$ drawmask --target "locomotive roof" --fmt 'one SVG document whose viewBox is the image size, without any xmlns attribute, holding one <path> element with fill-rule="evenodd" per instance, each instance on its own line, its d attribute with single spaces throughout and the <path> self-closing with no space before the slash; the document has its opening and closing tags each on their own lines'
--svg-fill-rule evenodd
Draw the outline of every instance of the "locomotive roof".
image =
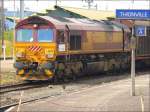
<svg viewBox="0 0 150 112">
<path fill-rule="evenodd" d="M 53 24 L 56 29 L 65 29 L 66 25 L 68 25 L 69 29 L 72 30 L 89 30 L 104 31 L 122 31 L 122 28 L 126 30 L 124 31 L 129 31 L 129 29 L 123 25 L 119 24 L 118 26 L 116 23 L 113 23 L 109 21 L 100 21 L 80 18 L 70 18 L 49 16 L 33 16 L 29 17 L 25 19 L 19 23 L 18 23 L 16 27 L 20 26 L 24 22 L 27 20 L 28 22 L 28 20 L 32 20 L 34 22 L 35 19 L 38 19 L 44 22 L 44 21 Z M 30 23 L 25 23 L 28 24 Z"/>
</svg>

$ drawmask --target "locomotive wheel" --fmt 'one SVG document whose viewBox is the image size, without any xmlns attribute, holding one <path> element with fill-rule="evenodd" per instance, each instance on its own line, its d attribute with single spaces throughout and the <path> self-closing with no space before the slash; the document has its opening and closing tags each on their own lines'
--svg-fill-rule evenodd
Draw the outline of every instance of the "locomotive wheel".
<svg viewBox="0 0 150 112">
<path fill-rule="evenodd" d="M 76 81 L 77 79 L 77 77 L 73 70 L 71 68 L 72 74 L 71 76 L 73 77 L 71 77 L 73 81 Z"/>
<path fill-rule="evenodd" d="M 52 79 L 52 82 L 55 84 L 59 83 L 58 82 L 57 70 L 55 70 L 55 74 Z"/>
<path fill-rule="evenodd" d="M 64 82 L 69 82 L 69 81 L 68 77 L 64 76 L 62 78 L 63 83 Z"/>
<path fill-rule="evenodd" d="M 67 76 L 65 75 L 65 71 L 63 69 L 61 72 L 60 71 L 58 75 L 60 76 L 59 81 L 64 82 L 68 82 L 69 81 Z"/>
<path fill-rule="evenodd" d="M 52 78 L 52 82 L 55 84 L 58 84 L 59 80 L 58 82 L 58 77 L 56 75 Z"/>
</svg>

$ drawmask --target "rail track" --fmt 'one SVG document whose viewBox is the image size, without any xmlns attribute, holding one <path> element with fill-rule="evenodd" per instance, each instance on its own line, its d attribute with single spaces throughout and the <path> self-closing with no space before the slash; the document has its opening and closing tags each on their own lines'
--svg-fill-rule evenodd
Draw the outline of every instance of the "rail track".
<svg viewBox="0 0 150 112">
<path fill-rule="evenodd" d="M 51 83 L 47 82 L 43 82 L 45 83 L 41 82 L 36 83 L 38 82 L 33 82 L 31 83 L 23 83 L 11 85 L 0 86 L 0 94 L 3 94 L 15 91 L 28 90 L 26 89 L 38 88 L 42 87 L 46 86 L 45 87 L 49 85 Z M 41 96 L 37 98 L 34 98 L 22 101 L 21 104 L 23 104 L 39 100 L 44 99 L 55 96 L 56 95 L 51 95 L 51 94 L 49 95 Z M 18 102 L 16 102 L 6 105 L 4 105 L 0 107 L 0 112 L 5 110 L 11 107 L 19 105 L 18 104 Z M 139 71 L 135 74 L 139 75 L 140 73 L 141 75 L 146 73 L 150 73 L 150 70 L 148 69 Z M 112 75 L 109 75 L 110 78 L 113 74 L 113 78 L 112 76 L 111 80 L 109 79 L 106 81 L 104 82 L 109 82 L 114 80 L 118 80 L 117 76 L 121 74 L 119 74 L 114 77 L 113 73 Z M 106 78 L 107 78 L 105 73 L 101 78 L 105 77 Z M 129 76 L 130 78 L 130 73 L 127 73 L 128 74 L 129 74 L 128 76 L 128 78 Z M 124 75 L 123 78 L 123 79 L 127 77 Z M 79 82 L 82 82 L 82 78 L 81 81 Z M 124 72 L 123 75 L 124 74 L 125 74 Z M 92 78 L 91 80 L 93 80 Z"/>
<path fill-rule="evenodd" d="M 21 91 L 30 89 L 43 87 L 48 85 L 48 82 L 47 81 L 43 82 L 39 82 L 41 81 L 37 82 L 32 82 L 22 83 L 16 84 L 12 84 L 1 86 L 0 87 L 0 95 L 5 94 L 11 92 Z M 19 104 L 17 103 L 12 103 L 7 105 L 1 106 L 0 107 L 0 112 L 2 112 L 9 108 L 9 107 L 16 106 Z M 38 100 L 40 99 L 49 97 L 50 96 L 45 96 L 40 98 L 34 99 L 36 98 L 33 99 L 21 102 L 22 103 L 20 104 L 27 103 Z"/>
<path fill-rule="evenodd" d="M 26 101 L 22 101 L 21 104 L 29 103 L 35 101 L 48 98 L 51 97 L 52 97 L 52 95 L 48 95 L 46 96 L 45 96 L 38 98 L 31 99 Z M 11 107 L 19 105 L 19 103 L 14 103 L 12 104 L 11 104 L 3 106 L 0 107 L 0 112 L 2 112 Z"/>
<path fill-rule="evenodd" d="M 4 94 L 9 92 L 18 91 L 29 89 L 41 87 L 45 86 L 49 83 L 47 82 L 43 83 L 45 82 L 37 82 L 39 83 L 35 82 L 31 82 L 33 83 L 30 82 L 28 83 L 21 83 L 17 84 L 9 85 L 0 86 L 0 94 Z"/>
</svg>

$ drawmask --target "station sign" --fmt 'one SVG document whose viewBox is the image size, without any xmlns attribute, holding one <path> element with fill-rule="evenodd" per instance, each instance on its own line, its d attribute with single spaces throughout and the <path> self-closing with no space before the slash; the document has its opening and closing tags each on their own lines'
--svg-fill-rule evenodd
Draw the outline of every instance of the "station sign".
<svg viewBox="0 0 150 112">
<path fill-rule="evenodd" d="M 125 9 L 117 9 L 116 12 L 116 18 L 121 19 L 138 19 L 142 20 L 140 19 L 145 20 L 150 20 L 150 10 L 136 10 L 130 9 L 132 10 L 128 9 L 127 10 Z"/>
<path fill-rule="evenodd" d="M 146 30 L 146 26 L 135 26 L 135 36 L 141 37 L 146 36 L 146 32 L 147 34 Z"/>
</svg>

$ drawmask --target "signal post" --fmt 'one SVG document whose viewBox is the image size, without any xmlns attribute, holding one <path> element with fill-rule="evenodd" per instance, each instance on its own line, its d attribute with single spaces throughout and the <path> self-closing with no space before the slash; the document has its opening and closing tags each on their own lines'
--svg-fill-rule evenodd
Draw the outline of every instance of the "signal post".
<svg viewBox="0 0 150 112">
<path fill-rule="evenodd" d="M 134 25 L 133 23 L 132 31 L 131 44 L 130 42 L 131 50 L 131 81 L 132 79 L 131 86 L 131 95 L 134 96 L 135 96 L 135 56 L 136 42 L 136 38 L 134 36 Z"/>
<path fill-rule="evenodd" d="M 121 9 L 117 9 L 116 12 L 116 18 L 119 19 L 129 20 L 133 20 L 133 22 L 136 20 L 150 20 L 150 10 L 136 10 L 130 9 L 132 10 Z M 146 35 L 146 27 L 144 30 L 142 26 L 139 31 L 135 31 L 135 26 L 133 23 L 132 31 L 131 44 L 130 42 L 131 48 L 131 95 L 134 96 L 135 96 L 135 55 L 136 43 L 135 32 L 138 32 L 138 35 L 136 36 L 141 36 Z"/>
</svg>

